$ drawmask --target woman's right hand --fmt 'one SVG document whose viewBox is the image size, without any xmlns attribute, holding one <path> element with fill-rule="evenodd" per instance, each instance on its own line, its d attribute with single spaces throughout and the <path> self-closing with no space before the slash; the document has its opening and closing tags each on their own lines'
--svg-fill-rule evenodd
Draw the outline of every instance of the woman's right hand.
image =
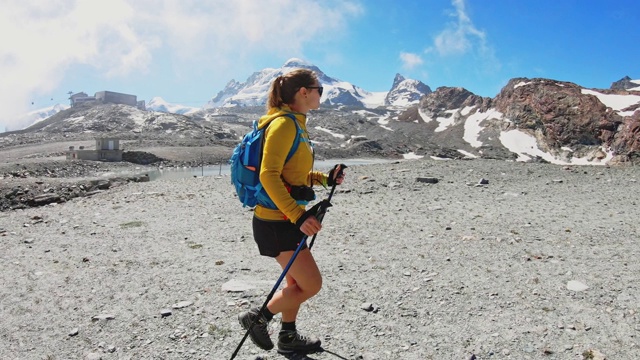
<svg viewBox="0 0 640 360">
<path fill-rule="evenodd" d="M 327 175 L 327 183 L 329 186 L 340 185 L 344 181 L 344 177 L 345 177 L 344 171 L 347 167 L 346 165 L 342 164 L 338 164 L 333 167 L 333 168 Z"/>
<path fill-rule="evenodd" d="M 308 236 L 312 236 L 319 232 L 321 230 L 322 226 L 315 216 L 311 215 L 312 216 L 307 217 L 304 221 L 299 227 L 302 232 L 306 235 Z"/>
</svg>

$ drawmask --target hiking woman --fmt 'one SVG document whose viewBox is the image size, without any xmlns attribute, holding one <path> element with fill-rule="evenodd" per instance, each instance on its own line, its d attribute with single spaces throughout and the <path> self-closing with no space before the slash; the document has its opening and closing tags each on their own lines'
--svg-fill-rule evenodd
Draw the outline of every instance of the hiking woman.
<svg viewBox="0 0 640 360">
<path fill-rule="evenodd" d="M 317 218 L 305 210 L 305 205 L 314 198 L 312 185 L 332 186 L 343 182 L 343 177 L 339 164 L 327 174 L 313 170 L 313 152 L 306 129 L 307 111 L 319 108 L 323 88 L 319 83 L 315 72 L 305 69 L 298 69 L 277 77 L 271 85 L 267 105 L 267 113 L 259 119 L 258 128 L 267 126 L 260 173 L 260 181 L 275 206 L 271 208 L 260 204 L 256 206 L 253 219 L 253 235 L 261 255 L 275 258 L 279 265 L 284 269 L 304 236 L 314 236 L 322 227 Z M 241 324 L 246 330 L 256 320 L 249 334 L 253 342 L 262 349 L 270 351 L 274 346 L 268 331 L 268 324 L 275 314 L 281 313 L 281 330 L 278 336 L 278 353 L 311 352 L 320 348 L 321 342 L 318 338 L 301 335 L 296 328 L 296 319 L 301 304 L 319 292 L 322 284 L 322 278 L 313 256 L 305 244 L 286 274 L 286 286 L 274 294 L 262 313 L 258 307 L 238 315 Z M 299 145 L 289 160 L 285 161 L 297 135 L 301 137 Z M 297 124 L 287 115 L 295 115 Z"/>
</svg>

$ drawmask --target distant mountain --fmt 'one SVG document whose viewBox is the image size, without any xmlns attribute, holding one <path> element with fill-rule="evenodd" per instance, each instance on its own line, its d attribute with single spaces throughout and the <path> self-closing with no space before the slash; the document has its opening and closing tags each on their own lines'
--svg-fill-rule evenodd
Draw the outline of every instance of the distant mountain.
<svg viewBox="0 0 640 360">
<path fill-rule="evenodd" d="M 613 90 L 623 90 L 640 91 L 640 79 L 636 80 L 632 80 L 629 76 L 625 76 L 625 77 L 618 81 L 612 83 L 611 87 L 609 87 Z"/>
<path fill-rule="evenodd" d="M 386 95 L 384 104 L 388 106 L 408 106 L 413 104 L 417 104 L 422 96 L 430 94 L 432 91 L 430 87 L 418 80 L 406 79 L 401 74 L 396 74 L 391 90 Z"/>
<path fill-rule="evenodd" d="M 295 69 L 302 68 L 313 70 L 318 76 L 320 82 L 325 89 L 320 103 L 327 105 L 341 105 L 353 107 L 374 108 L 381 106 L 406 106 L 417 103 L 422 96 L 431 92 L 430 88 L 419 81 L 406 79 L 398 74 L 389 92 L 369 92 L 353 84 L 329 76 L 316 66 L 300 59 L 292 58 L 286 62 L 281 68 L 267 68 L 253 74 L 242 84 L 232 79 L 224 89 L 217 94 L 204 108 L 243 106 L 262 106 L 266 104 L 269 88 L 276 77 L 287 73 Z"/>
<path fill-rule="evenodd" d="M 332 78 L 313 65 L 298 59 L 290 59 L 281 68 L 261 70 L 253 74 L 243 83 L 233 80 L 202 109 L 168 103 L 159 97 L 150 100 L 147 112 L 123 105 L 82 105 L 60 111 L 64 106 L 39 111 L 32 115 L 42 118 L 54 112 L 58 113 L 23 130 L 0 135 L 0 143 L 40 142 L 44 139 L 102 136 L 116 136 L 126 139 L 161 141 L 166 146 L 213 144 L 232 147 L 247 132 L 253 121 L 263 114 L 268 90 L 275 77 L 297 68 L 307 68 L 316 72 L 325 91 L 321 99 L 323 106 L 309 113 L 308 127 L 319 158 L 356 157 L 373 156 L 377 157 L 490 158 L 519 161 L 565 164 L 610 164 L 627 161 L 640 162 L 640 81 L 625 77 L 613 83 L 610 89 L 588 89 L 574 83 L 541 78 L 514 78 L 493 98 L 478 96 L 461 87 L 440 87 L 433 91 L 425 84 L 396 74 L 389 91 L 372 93 L 348 82 Z"/>
<path fill-rule="evenodd" d="M 431 93 L 430 87 L 417 80 L 407 79 L 401 75 L 397 74 L 388 92 L 370 92 L 348 82 L 339 80 L 328 76 L 316 66 L 300 59 L 292 58 L 286 62 L 280 69 L 269 68 L 253 73 L 243 84 L 231 79 L 224 88 L 202 108 L 187 106 L 179 104 L 169 103 L 160 97 L 154 97 L 146 104 L 146 108 L 153 111 L 186 115 L 192 115 L 216 108 L 265 106 L 270 86 L 276 77 L 298 68 L 305 68 L 315 71 L 325 91 L 321 99 L 323 105 L 358 107 L 365 108 L 389 107 L 402 108 L 417 104 L 422 96 Z M 47 108 L 39 110 L 37 115 L 28 114 L 34 119 L 24 123 L 31 124 L 41 120 L 69 107 L 57 104 L 58 108 Z"/>
<path fill-rule="evenodd" d="M 438 144 L 444 144 L 468 156 L 546 162 L 561 164 L 603 164 L 640 160 L 640 93 L 626 90 L 607 90 L 587 89 L 573 83 L 540 78 L 513 78 L 495 98 L 482 98 L 462 88 L 442 87 L 421 99 L 420 104 L 415 108 L 411 108 L 398 118 L 403 121 L 420 123 L 422 128 L 412 130 Z"/>
<path fill-rule="evenodd" d="M 488 158 L 516 161 L 582 165 L 640 161 L 640 91 L 601 89 L 587 89 L 573 83 L 540 78 L 513 78 L 495 98 L 478 96 L 461 87 L 441 87 L 421 97 L 417 104 L 401 107 L 388 106 L 374 108 L 338 106 L 323 106 L 309 113 L 308 128 L 319 158 L 360 157 L 407 158 L 430 157 L 438 159 L 471 158 Z M 188 116 L 151 111 L 143 111 L 130 106 L 107 104 L 93 105 L 85 104 L 64 110 L 21 131 L 0 134 L 0 144 L 19 144 L 103 136 L 113 136 L 138 142 L 157 141 L 164 146 L 197 146 L 214 144 L 232 149 L 251 126 L 251 122 L 264 113 L 264 106 L 239 106 L 219 107 Z M 410 102 L 401 90 L 408 82 L 396 75 L 396 100 Z"/>
<path fill-rule="evenodd" d="M 68 109 L 70 105 L 55 104 L 55 105 L 40 109 L 32 111 L 26 114 L 20 123 L 28 124 L 32 125 L 42 121 L 52 116 L 61 111 Z"/>
<path fill-rule="evenodd" d="M 192 107 L 176 104 L 169 103 L 160 97 L 153 97 L 146 105 L 147 110 L 149 110 L 167 113 L 172 113 L 177 114 L 186 115 L 197 112 L 201 110 L 201 108 Z"/>
</svg>

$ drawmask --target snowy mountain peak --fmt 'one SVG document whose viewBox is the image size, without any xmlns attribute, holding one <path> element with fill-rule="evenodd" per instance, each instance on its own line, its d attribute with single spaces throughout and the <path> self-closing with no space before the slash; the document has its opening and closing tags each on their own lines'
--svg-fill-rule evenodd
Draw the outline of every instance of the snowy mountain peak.
<svg viewBox="0 0 640 360">
<path fill-rule="evenodd" d="M 397 73 L 394 79 L 393 83 L 392 88 L 394 88 L 400 83 L 405 80 L 405 77 L 398 73 Z"/>
<path fill-rule="evenodd" d="M 350 83 L 328 76 L 316 66 L 304 60 L 296 58 L 291 58 L 285 62 L 281 68 L 277 69 L 268 68 L 254 73 L 242 84 L 232 80 L 204 108 L 244 106 L 265 106 L 268 93 L 271 84 L 276 77 L 298 68 L 304 68 L 312 70 L 316 73 L 320 82 L 325 89 L 321 102 L 326 105 L 340 105 L 371 108 L 387 105 L 402 106 L 409 105 L 418 101 L 422 95 L 430 93 L 431 89 L 419 81 L 406 79 L 402 75 L 397 74 L 392 87 L 393 94 L 390 98 L 387 93 L 372 93 Z"/>
<path fill-rule="evenodd" d="M 422 96 L 430 94 L 432 91 L 430 87 L 420 81 L 412 79 L 407 79 L 399 73 L 396 75 L 391 89 L 388 93 L 385 99 L 385 105 L 390 106 L 405 107 L 413 104 L 417 104 Z"/>
<path fill-rule="evenodd" d="M 310 63 L 304 60 L 297 58 L 292 58 L 288 60 L 287 60 L 283 66 L 283 68 L 306 68 L 313 67 L 313 64 Z"/>
</svg>

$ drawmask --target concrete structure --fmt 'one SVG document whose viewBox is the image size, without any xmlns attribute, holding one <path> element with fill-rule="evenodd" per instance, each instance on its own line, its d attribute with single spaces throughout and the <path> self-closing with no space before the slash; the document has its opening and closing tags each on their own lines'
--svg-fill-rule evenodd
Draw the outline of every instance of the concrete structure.
<svg viewBox="0 0 640 360">
<path fill-rule="evenodd" d="M 66 153 L 66 160 L 81 160 L 104 161 L 122 161 L 123 150 L 119 146 L 119 139 L 113 138 L 96 138 L 96 143 L 95 150 L 85 150 L 83 146 L 81 146 L 76 150 L 72 145 Z"/>
<path fill-rule="evenodd" d="M 72 107 L 82 103 L 90 102 L 94 102 L 118 104 L 122 104 L 137 107 L 138 109 L 146 111 L 146 105 L 144 100 L 137 101 L 137 95 L 131 95 L 122 93 L 107 91 L 99 91 L 101 92 L 96 92 L 94 96 L 88 96 L 86 93 L 82 92 L 77 93 L 70 96 L 70 104 Z"/>
<path fill-rule="evenodd" d="M 84 92 L 80 92 L 70 96 L 70 106 L 75 106 L 82 103 L 91 102 L 95 102 L 97 97 L 93 96 L 89 96 L 85 93 Z"/>
<path fill-rule="evenodd" d="M 95 93 L 95 97 L 97 101 L 104 103 L 122 104 L 129 105 L 135 107 L 137 106 L 137 97 L 134 95 L 120 93 L 108 91 L 101 91 Z"/>
</svg>

